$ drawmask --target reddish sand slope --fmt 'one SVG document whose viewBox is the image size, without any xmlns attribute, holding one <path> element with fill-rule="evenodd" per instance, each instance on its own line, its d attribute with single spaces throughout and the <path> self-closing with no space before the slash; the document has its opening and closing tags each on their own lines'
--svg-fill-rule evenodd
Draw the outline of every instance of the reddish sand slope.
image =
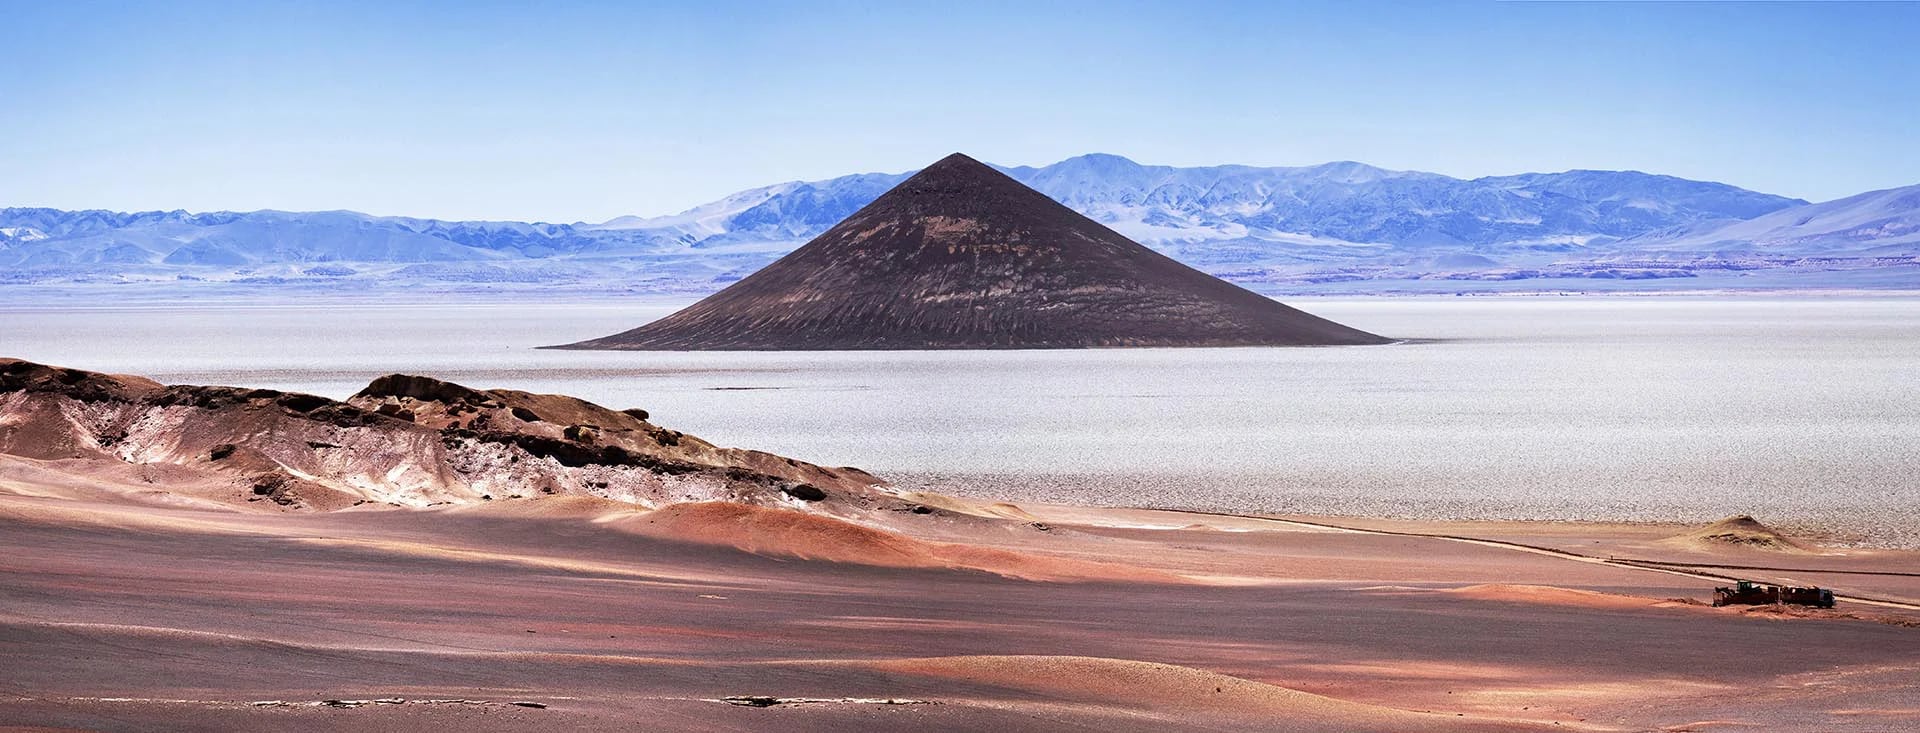
<svg viewBox="0 0 1920 733">
<path fill-rule="evenodd" d="M 762 555 L 899 568 L 936 568 L 981 570 L 1013 578 L 1036 580 L 1100 580 L 1169 583 L 1192 582 L 1175 574 L 1120 564 L 1046 556 L 959 543 L 930 542 L 899 533 L 800 511 L 721 502 L 677 504 L 651 512 L 615 520 L 612 525 L 651 536 L 704 544 L 729 546 Z"/>
<path fill-rule="evenodd" d="M 649 529 L 639 509 L 589 498 L 522 500 L 459 508 L 268 514 L 32 495 L 18 470 L 0 493 L 0 724 L 115 730 L 198 729 L 508 730 L 634 727 L 667 730 L 1646 730 L 1711 721 L 1779 729 L 1889 731 L 1920 721 L 1912 680 L 1920 668 L 1920 629 L 1831 616 L 1780 619 L 1660 603 L 1667 597 L 1705 598 L 1711 582 L 1441 540 L 1314 530 L 1220 518 L 1220 529 L 1145 529 L 1118 525 L 1193 525 L 1179 514 L 1080 511 L 1072 524 L 1034 507 L 1047 531 L 1016 521 L 998 529 L 966 515 L 900 515 L 907 536 L 722 507 L 683 507 Z M 1094 562 L 1200 577 L 1201 582 L 1150 582 L 1128 578 L 1045 582 L 940 555 L 962 531 L 1049 568 Z M 1433 592 L 1506 580 L 1610 594 L 1494 587 Z M 408 702 L 332 708 L 312 702 L 389 698 Z M 775 697 L 771 708 L 717 702 L 727 696 Z"/>
</svg>

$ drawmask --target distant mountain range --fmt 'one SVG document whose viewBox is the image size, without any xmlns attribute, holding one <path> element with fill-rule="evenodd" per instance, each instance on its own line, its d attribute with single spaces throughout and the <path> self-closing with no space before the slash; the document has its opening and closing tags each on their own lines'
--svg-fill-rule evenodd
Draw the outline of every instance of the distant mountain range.
<svg viewBox="0 0 1920 733">
<path fill-rule="evenodd" d="M 1748 219 L 1712 220 L 1675 226 L 1643 234 L 1623 243 L 1625 248 L 1649 251 L 1663 251 L 1802 256 L 1836 255 L 1906 257 L 1920 249 L 1920 185 L 1861 194 L 1829 202 L 1787 208 Z"/>
<path fill-rule="evenodd" d="M 1342 292 L 1675 287 L 1654 281 L 1706 277 L 1687 287 L 1920 287 L 1920 185 L 1815 204 L 1726 185 L 1630 171 L 1575 171 L 1464 179 L 1343 162 L 1303 167 L 1149 167 L 1115 155 L 1092 154 L 1041 167 L 998 168 L 1010 176 L 1128 236 L 1202 269 L 1268 292 Z M 536 287 L 581 291 L 705 292 L 737 279 L 832 226 L 914 172 L 777 184 L 741 192 L 673 216 L 617 218 L 603 223 L 458 222 L 331 212 L 126 213 L 25 208 L 0 209 L 0 285 L 69 285 L 197 282 L 210 285 L 457 289 Z"/>
<path fill-rule="evenodd" d="M 1094 153 L 1044 167 L 999 168 L 1017 180 L 1137 240 L 1152 243 L 1249 240 L 1300 246 L 1380 245 L 1413 249 L 1440 246 L 1514 246 L 1560 250 L 1602 239 L 1616 239 L 1679 224 L 1720 219 L 1744 219 L 1807 203 L 1729 186 L 1633 172 L 1579 171 L 1462 180 L 1431 173 L 1389 171 L 1350 161 L 1292 168 L 1144 166 L 1119 156 Z M 602 228 L 668 230 L 702 241 L 713 238 L 762 241 L 803 239 L 827 228 L 904 179 L 907 175 L 863 174 L 810 183 L 789 183 L 747 191 L 677 216 L 648 219 L 627 217 L 606 223 Z"/>
</svg>

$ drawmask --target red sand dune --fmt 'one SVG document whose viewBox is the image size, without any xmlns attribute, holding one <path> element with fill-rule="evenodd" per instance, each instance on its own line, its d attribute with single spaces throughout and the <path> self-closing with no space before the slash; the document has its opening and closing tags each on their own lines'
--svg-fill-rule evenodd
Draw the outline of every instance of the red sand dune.
<svg viewBox="0 0 1920 733">
<path fill-rule="evenodd" d="M 933 542 L 825 516 L 798 511 L 723 502 L 677 504 L 609 523 L 613 526 L 651 536 L 705 544 L 729 546 L 762 555 L 899 568 L 942 568 L 979 570 L 1014 578 L 1057 581 L 1098 580 L 1168 583 L 1188 582 L 1183 578 L 1164 572 L 1119 564 L 1052 557 L 963 544 Z"/>
</svg>

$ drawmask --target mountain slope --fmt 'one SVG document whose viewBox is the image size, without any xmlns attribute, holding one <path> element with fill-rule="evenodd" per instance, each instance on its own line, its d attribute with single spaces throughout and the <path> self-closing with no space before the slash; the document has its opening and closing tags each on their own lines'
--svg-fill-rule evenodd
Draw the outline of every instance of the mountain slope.
<svg viewBox="0 0 1920 733">
<path fill-rule="evenodd" d="M 1182 243 L 1236 241 L 1343 256 L 1447 246 L 1481 249 L 1553 249 L 1704 221 L 1747 218 L 1804 202 L 1716 184 L 1629 172 L 1578 171 L 1464 180 L 1429 173 L 1390 171 L 1350 162 L 1295 168 L 1144 166 L 1118 156 L 1095 154 L 1041 167 L 1000 168 L 1003 173 L 1130 237 L 1170 249 Z M 0 264 L 19 267 L 100 264 L 222 265 L 331 262 L 443 262 L 567 256 L 627 256 L 769 244 L 793 245 L 826 230 L 911 174 L 860 174 L 813 182 L 794 182 L 745 191 L 670 217 L 622 217 L 598 225 L 501 222 L 453 222 L 341 212 L 66 212 L 49 209 L 0 209 Z"/>
<path fill-rule="evenodd" d="M 1602 278 L 1607 289 L 1670 287 L 1651 281 L 1705 275 L 1728 282 L 1685 287 L 1920 287 L 1920 244 L 1907 235 L 1919 203 L 1899 189 L 1819 205 L 1719 184 L 1630 171 L 1570 171 L 1466 179 L 1345 162 L 1300 167 L 1146 166 L 1116 155 L 1091 154 L 1044 166 L 995 169 L 1131 239 L 1215 276 L 1267 290 L 1456 292 L 1462 289 L 1586 289 Z M 587 292 L 709 293 L 750 274 L 824 231 L 910 176 L 912 172 L 862 174 L 752 188 L 668 217 L 621 217 L 597 224 L 444 221 L 346 212 L 115 212 L 0 208 L 0 284 L 83 288 L 101 284 L 139 284 L 156 290 L 196 281 L 207 287 L 282 288 L 292 286 L 439 291 L 541 286 Z M 1815 258 L 1835 258 L 1814 275 L 1787 271 Z"/>
<path fill-rule="evenodd" d="M 1379 344 L 1387 340 L 1306 314 L 1188 267 L 1133 242 L 971 158 L 956 153 L 917 173 L 792 253 L 722 291 L 665 318 L 621 334 L 574 344 L 568 348 L 662 350 L 794 350 Z"/>
<path fill-rule="evenodd" d="M 1802 255 L 1910 255 L 1920 248 L 1920 185 L 1864 193 L 1844 199 L 1783 209 L 1742 221 L 1712 221 L 1660 230 L 1621 243 L 1625 247 L 1639 250 Z"/>
<path fill-rule="evenodd" d="M 1142 165 L 1116 155 L 1090 154 L 1043 167 L 995 167 L 1020 182 L 1128 236 L 1150 244 L 1228 240 L 1256 240 L 1296 246 L 1389 245 L 1402 248 L 1439 246 L 1560 248 L 1567 244 L 1630 236 L 1673 225 L 1728 218 L 1747 218 L 1806 202 L 1717 184 L 1635 172 L 1575 171 L 1463 180 L 1431 173 L 1390 171 L 1350 161 L 1291 168 L 1263 168 L 1233 165 L 1187 168 Z M 905 177 L 866 174 L 762 189 L 753 207 L 706 219 L 709 235 L 762 240 L 818 234 Z M 618 220 L 626 230 L 676 227 L 683 216 Z"/>
</svg>

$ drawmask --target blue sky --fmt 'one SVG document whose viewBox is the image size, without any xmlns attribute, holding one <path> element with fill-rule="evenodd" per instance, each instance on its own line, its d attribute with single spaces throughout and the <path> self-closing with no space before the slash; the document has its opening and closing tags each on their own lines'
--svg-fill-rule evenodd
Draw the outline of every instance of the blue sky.
<svg viewBox="0 0 1920 733">
<path fill-rule="evenodd" d="M 1467 177 L 1576 168 L 1642 169 L 1818 200 L 1920 181 L 1920 3 L 938 3 L 280 3 L 0 1 L 0 205 L 143 210 L 343 209 L 418 216 L 576 221 L 676 211 L 740 189 L 785 180 L 913 169 L 956 149 L 996 163 L 1041 165 L 1086 152 L 1114 152 L 1145 163 L 1295 165 L 1346 160 Z"/>
</svg>

